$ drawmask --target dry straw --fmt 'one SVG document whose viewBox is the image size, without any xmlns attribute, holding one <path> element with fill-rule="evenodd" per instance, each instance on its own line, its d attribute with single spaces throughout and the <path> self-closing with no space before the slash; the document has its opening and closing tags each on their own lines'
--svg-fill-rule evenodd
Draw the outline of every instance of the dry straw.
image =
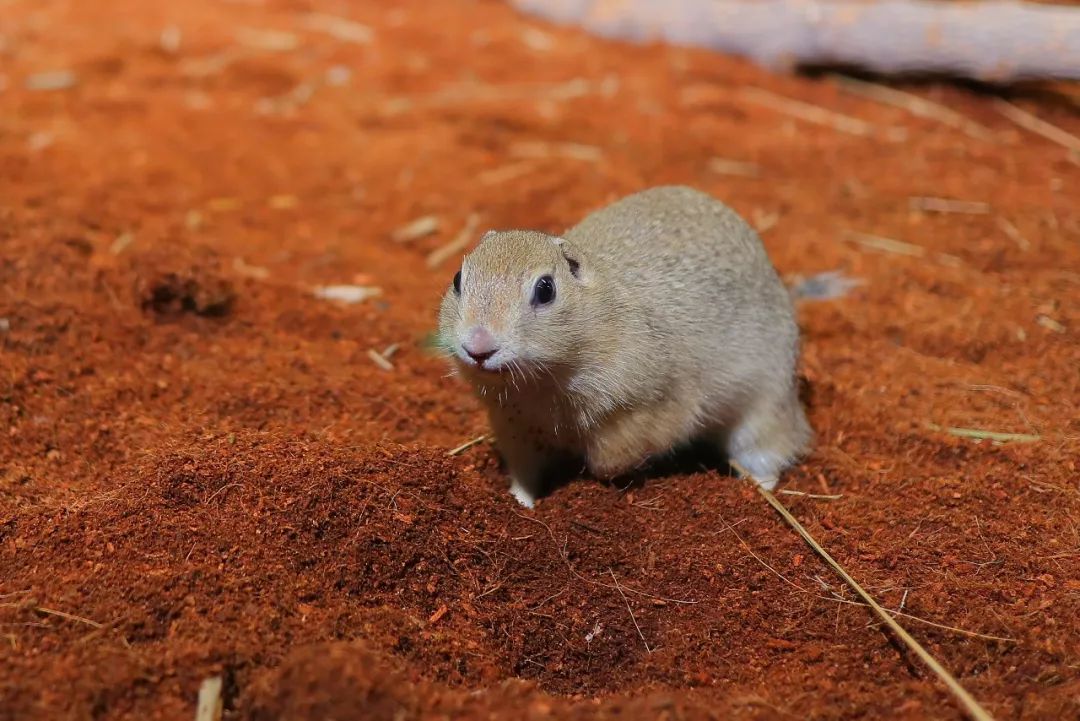
<svg viewBox="0 0 1080 721">
<path fill-rule="evenodd" d="M 758 491 L 765 499 L 820 557 L 821 556 L 902 641 L 936 674 L 952 693 L 971 717 L 977 721 L 993 721 L 993 718 L 941 664 L 886 611 L 873 598 L 809 533 L 802 525 L 772 493 L 755 483 Z M 751 474 L 732 461 L 732 465 L 743 477 L 752 478 Z"/>
</svg>

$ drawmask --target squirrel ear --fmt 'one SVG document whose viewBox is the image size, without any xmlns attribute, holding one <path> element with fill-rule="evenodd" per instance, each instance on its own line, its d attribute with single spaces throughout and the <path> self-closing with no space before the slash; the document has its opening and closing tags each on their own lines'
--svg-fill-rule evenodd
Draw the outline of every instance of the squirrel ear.
<svg viewBox="0 0 1080 721">
<path fill-rule="evenodd" d="M 554 242 L 559 249 L 563 257 L 568 263 L 571 274 L 576 278 L 582 279 L 581 259 L 581 255 L 574 246 L 561 237 L 555 237 Z"/>
</svg>

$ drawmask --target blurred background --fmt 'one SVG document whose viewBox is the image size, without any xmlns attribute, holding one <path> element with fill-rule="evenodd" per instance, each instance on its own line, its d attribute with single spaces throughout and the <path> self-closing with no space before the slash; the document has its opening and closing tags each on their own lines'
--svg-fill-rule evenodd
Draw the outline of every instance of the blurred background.
<svg viewBox="0 0 1080 721">
<path fill-rule="evenodd" d="M 559 232 L 602 204 L 653 184 L 687 183 L 720 197 L 753 224 L 800 301 L 804 380 L 818 448 L 787 480 L 785 502 L 886 607 L 909 615 L 910 626 L 999 718 L 1076 719 L 1080 672 L 1076 460 L 1080 455 L 1080 137 L 1077 6 L 1023 3 L 640 2 L 241 0 L 0 0 L 0 623 L 0 718 L 191 718 L 201 683 L 219 678 L 225 718 L 353 718 L 362 706 L 378 718 L 485 717 L 527 709 L 536 717 L 711 718 L 960 718 L 947 696 L 888 641 L 823 565 L 743 486 L 686 472 L 626 493 L 587 482 L 566 487 L 528 518 L 509 506 L 480 408 L 427 347 L 438 301 L 466 252 L 487 228 L 528 227 Z"/>
</svg>

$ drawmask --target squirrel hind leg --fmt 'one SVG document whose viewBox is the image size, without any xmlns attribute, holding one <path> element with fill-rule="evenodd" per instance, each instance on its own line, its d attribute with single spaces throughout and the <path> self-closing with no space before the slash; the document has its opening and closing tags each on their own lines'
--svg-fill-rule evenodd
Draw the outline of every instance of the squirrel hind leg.
<svg viewBox="0 0 1080 721">
<path fill-rule="evenodd" d="M 760 404 L 744 416 L 742 420 L 727 433 L 723 434 L 723 449 L 730 459 L 741 466 L 764 488 L 771 491 L 777 484 L 781 473 L 807 451 L 813 434 L 795 392 L 781 400 Z"/>
</svg>

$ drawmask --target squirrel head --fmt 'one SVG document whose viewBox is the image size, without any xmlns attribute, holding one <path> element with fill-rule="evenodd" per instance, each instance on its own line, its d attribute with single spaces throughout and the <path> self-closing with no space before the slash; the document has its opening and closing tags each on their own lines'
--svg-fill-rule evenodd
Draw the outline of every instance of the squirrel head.
<svg viewBox="0 0 1080 721">
<path fill-rule="evenodd" d="M 476 247 L 464 260 L 443 297 L 439 317 L 440 343 L 466 373 L 481 374 L 487 379 L 500 375 L 512 377 L 517 371 L 535 378 L 539 373 L 571 363 L 583 339 L 580 331 L 588 321 L 587 299 L 593 279 L 587 262 L 578 249 L 560 237 L 534 231 L 488 231 Z"/>
</svg>

